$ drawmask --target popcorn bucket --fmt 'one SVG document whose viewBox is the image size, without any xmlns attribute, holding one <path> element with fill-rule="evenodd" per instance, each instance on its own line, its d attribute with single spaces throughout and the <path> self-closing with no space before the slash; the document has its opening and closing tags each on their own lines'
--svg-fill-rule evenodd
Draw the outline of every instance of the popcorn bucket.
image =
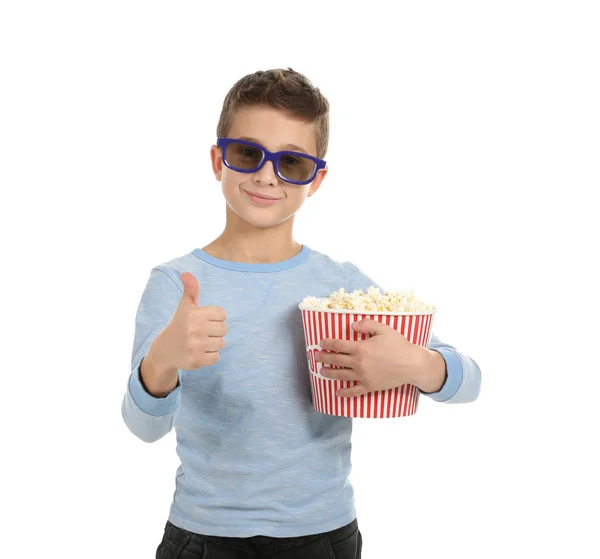
<svg viewBox="0 0 600 559">
<path fill-rule="evenodd" d="M 356 418 L 394 418 L 416 414 L 420 391 L 414 385 L 406 384 L 391 389 L 373 392 L 350 398 L 336 396 L 337 390 L 355 386 L 358 382 L 329 379 L 320 375 L 322 364 L 314 358 L 321 350 L 320 341 L 325 338 L 355 341 L 365 340 L 371 337 L 353 331 L 350 326 L 355 322 L 365 319 L 370 319 L 387 325 L 404 335 L 409 342 L 427 348 L 431 338 L 433 318 L 436 310 L 413 313 L 398 313 L 384 312 L 364 314 L 358 311 L 334 310 L 317 310 L 304 304 L 300 304 L 305 336 L 313 406 L 317 411 L 329 415 Z"/>
</svg>

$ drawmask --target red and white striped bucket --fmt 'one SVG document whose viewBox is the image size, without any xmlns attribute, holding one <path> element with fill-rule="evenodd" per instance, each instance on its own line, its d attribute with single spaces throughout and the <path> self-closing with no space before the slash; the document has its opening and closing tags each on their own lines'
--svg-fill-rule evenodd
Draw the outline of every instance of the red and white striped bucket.
<svg viewBox="0 0 600 559">
<path fill-rule="evenodd" d="M 416 414 L 419 397 L 419 391 L 414 385 L 406 384 L 392 389 L 372 392 L 356 397 L 336 397 L 337 390 L 355 386 L 358 382 L 329 379 L 320 375 L 322 364 L 314 358 L 321 350 L 320 341 L 325 338 L 358 341 L 368 339 L 370 335 L 364 335 L 353 331 L 350 327 L 352 323 L 365 319 L 370 319 L 388 325 L 406 337 L 409 342 L 427 348 L 431 338 L 433 318 L 436 310 L 423 313 L 388 313 L 362 314 L 351 311 L 338 310 L 334 311 L 314 310 L 300 303 L 304 328 L 313 405 L 316 410 L 324 414 L 355 418 L 394 418 Z"/>
</svg>

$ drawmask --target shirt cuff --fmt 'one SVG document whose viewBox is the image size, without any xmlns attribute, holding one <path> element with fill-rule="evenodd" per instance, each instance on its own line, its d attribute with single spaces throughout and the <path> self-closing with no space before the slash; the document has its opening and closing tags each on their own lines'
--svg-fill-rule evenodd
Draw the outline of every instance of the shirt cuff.
<svg viewBox="0 0 600 559">
<path fill-rule="evenodd" d="M 444 348 L 432 349 L 432 351 L 436 351 L 441 354 L 445 361 L 446 365 L 447 378 L 441 389 L 437 392 L 430 393 L 422 392 L 422 393 L 436 401 L 441 402 L 451 399 L 457 392 L 463 380 L 463 371 L 462 364 L 459 358 L 452 350 Z"/>
<path fill-rule="evenodd" d="M 129 391 L 136 405 L 145 413 L 152 416 L 163 416 L 171 414 L 176 410 L 179 404 L 179 398 L 181 390 L 181 386 L 179 379 L 176 388 L 163 398 L 158 398 L 153 396 L 147 392 L 142 383 L 140 376 L 140 365 L 131 373 L 129 384 Z"/>
</svg>

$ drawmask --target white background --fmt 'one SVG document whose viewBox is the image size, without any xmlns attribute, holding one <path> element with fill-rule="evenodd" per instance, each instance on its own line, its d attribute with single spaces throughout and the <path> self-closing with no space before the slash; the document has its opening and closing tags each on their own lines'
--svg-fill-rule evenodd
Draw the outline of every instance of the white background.
<svg viewBox="0 0 600 559">
<path fill-rule="evenodd" d="M 598 334 L 598 208 L 600 136 L 599 25 L 595 2 L 547 1 L 369 3 L 305 2 L 14 2 L 0 7 L 0 162 L 2 249 L 2 478 L 3 556 L 152 558 L 160 540 L 173 493 L 177 461 L 174 432 L 151 446 L 135 438 L 123 424 L 120 408 L 129 373 L 136 309 L 151 267 L 211 242 L 223 230 L 225 202 L 210 169 L 209 151 L 224 96 L 237 79 L 256 70 L 289 66 L 307 75 L 332 103 L 329 174 L 319 193 L 308 201 L 297 216 L 296 239 L 341 261 L 351 260 L 388 289 L 410 289 L 439 307 L 434 333 L 478 362 L 484 375 L 480 398 L 472 404 L 448 405 L 422 398 L 417 415 L 397 420 L 355 421 L 352 476 L 366 559 L 456 557 L 599 557 L 600 547 L 592 532 L 598 521 L 598 397 L 600 365 Z"/>
</svg>

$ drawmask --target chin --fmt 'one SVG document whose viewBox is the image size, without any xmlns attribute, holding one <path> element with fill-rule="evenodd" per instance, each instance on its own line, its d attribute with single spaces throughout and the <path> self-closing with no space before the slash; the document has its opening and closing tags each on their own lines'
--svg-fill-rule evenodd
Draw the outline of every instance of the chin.
<svg viewBox="0 0 600 559">
<path fill-rule="evenodd" d="M 246 222 L 254 227 L 262 229 L 266 229 L 278 226 L 287 221 L 291 216 L 284 217 L 274 216 L 267 216 L 267 215 L 260 217 L 250 215 L 246 212 L 236 212 L 239 218 Z"/>
<path fill-rule="evenodd" d="M 266 229 L 278 226 L 284 223 L 294 216 L 295 212 L 289 215 L 280 213 L 284 208 L 272 208 L 267 207 L 263 208 L 257 207 L 252 207 L 243 200 L 233 200 L 233 202 L 226 199 L 229 210 L 232 212 L 241 220 L 256 228 Z M 289 207 L 286 211 L 290 211 Z"/>
<path fill-rule="evenodd" d="M 288 218 L 282 220 L 266 219 L 260 220 L 262 219 L 254 219 L 247 217 L 240 216 L 244 221 L 257 228 L 266 229 L 278 226 L 285 222 Z"/>
</svg>

